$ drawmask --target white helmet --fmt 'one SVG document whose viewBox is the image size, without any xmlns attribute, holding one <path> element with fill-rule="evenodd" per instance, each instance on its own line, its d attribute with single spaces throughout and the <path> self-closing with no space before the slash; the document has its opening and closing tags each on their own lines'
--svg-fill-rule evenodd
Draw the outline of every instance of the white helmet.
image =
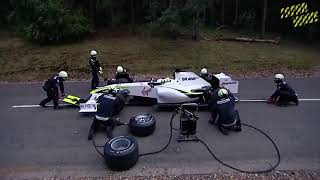
<svg viewBox="0 0 320 180">
<path fill-rule="evenodd" d="M 228 91 L 225 89 L 223 88 L 218 91 L 218 95 L 219 97 L 223 97 L 228 95 Z"/>
<path fill-rule="evenodd" d="M 123 67 L 122 66 L 118 66 L 117 69 L 117 73 L 123 73 L 124 71 Z"/>
<path fill-rule="evenodd" d="M 91 57 L 92 56 L 96 56 L 97 55 L 97 51 L 93 50 L 90 52 Z"/>
<path fill-rule="evenodd" d="M 284 79 L 284 75 L 280 74 L 276 74 L 274 77 L 274 81 L 276 82 L 281 81 Z"/>
<path fill-rule="evenodd" d="M 208 72 L 206 68 L 202 68 L 200 72 L 200 74 L 207 74 Z"/>
<path fill-rule="evenodd" d="M 60 77 L 64 79 L 67 79 L 68 77 L 68 76 L 67 72 L 63 71 L 60 71 L 58 75 Z"/>
</svg>

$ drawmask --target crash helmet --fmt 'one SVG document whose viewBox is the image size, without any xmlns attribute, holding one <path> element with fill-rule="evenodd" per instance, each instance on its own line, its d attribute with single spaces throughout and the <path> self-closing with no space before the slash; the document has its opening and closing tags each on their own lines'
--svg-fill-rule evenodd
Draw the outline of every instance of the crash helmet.
<svg viewBox="0 0 320 180">
<path fill-rule="evenodd" d="M 202 68 L 200 72 L 200 74 L 207 74 L 208 72 L 206 68 Z"/>
<path fill-rule="evenodd" d="M 68 77 L 68 76 L 67 72 L 63 71 L 60 71 L 58 74 L 58 76 L 64 79 L 65 81 Z"/>
<path fill-rule="evenodd" d="M 97 55 L 97 51 L 93 50 L 91 50 L 90 55 L 94 57 L 98 56 Z"/>
<path fill-rule="evenodd" d="M 284 77 L 284 75 L 280 74 L 276 74 L 274 77 L 274 82 L 278 83 L 283 81 Z"/>
<path fill-rule="evenodd" d="M 117 66 L 117 73 L 123 73 L 124 71 L 123 67 L 121 66 Z"/>
<path fill-rule="evenodd" d="M 228 96 L 228 91 L 226 89 L 222 88 L 219 90 L 218 91 L 218 96 L 220 97 L 224 97 Z"/>
</svg>

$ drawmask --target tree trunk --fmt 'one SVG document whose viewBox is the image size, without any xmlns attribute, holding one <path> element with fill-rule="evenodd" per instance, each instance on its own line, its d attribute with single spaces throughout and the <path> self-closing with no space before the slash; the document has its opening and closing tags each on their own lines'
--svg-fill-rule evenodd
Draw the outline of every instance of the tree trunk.
<svg viewBox="0 0 320 180">
<path fill-rule="evenodd" d="M 93 22 L 95 22 L 96 10 L 96 0 L 90 0 L 90 15 L 93 20 Z"/>
<path fill-rule="evenodd" d="M 263 3 L 263 13 L 262 18 L 261 31 L 260 38 L 263 39 L 264 39 L 266 26 L 267 9 L 268 4 L 267 1 L 269 0 L 264 0 Z"/>
<path fill-rule="evenodd" d="M 199 10 L 197 10 L 196 15 L 196 17 L 193 17 L 193 33 L 192 37 L 194 41 L 198 41 L 199 39 L 199 28 L 200 22 L 199 24 L 200 19 L 200 15 Z"/>
<path fill-rule="evenodd" d="M 64 3 L 67 8 L 72 9 L 74 6 L 74 1 L 72 0 L 65 0 Z"/>
<path fill-rule="evenodd" d="M 221 20 L 223 26 L 225 23 L 225 0 L 222 0 L 222 4 L 221 15 Z"/>
<path fill-rule="evenodd" d="M 114 10 L 112 6 L 108 7 L 110 8 L 110 15 L 111 23 L 111 27 L 114 28 Z"/>
<path fill-rule="evenodd" d="M 235 16 L 233 24 L 236 26 L 238 25 L 238 19 L 239 5 L 239 0 L 235 0 Z"/>
<path fill-rule="evenodd" d="M 134 33 L 135 33 L 135 7 L 134 0 L 130 0 L 131 4 L 131 32 Z"/>
<path fill-rule="evenodd" d="M 215 21 L 214 8 L 214 0 L 209 0 L 208 3 L 208 14 L 207 12 L 208 16 L 208 21 L 209 23 L 207 24 L 211 25 L 215 25 Z"/>
<path fill-rule="evenodd" d="M 206 23 L 207 17 L 206 19 L 207 15 L 206 7 L 203 7 L 203 12 L 202 23 L 206 24 Z"/>
</svg>

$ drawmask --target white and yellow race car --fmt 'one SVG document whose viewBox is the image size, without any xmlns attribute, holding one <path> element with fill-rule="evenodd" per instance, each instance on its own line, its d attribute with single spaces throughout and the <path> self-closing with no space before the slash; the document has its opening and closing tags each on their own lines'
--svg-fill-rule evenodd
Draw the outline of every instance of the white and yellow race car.
<svg viewBox="0 0 320 180">
<path fill-rule="evenodd" d="M 201 104 L 205 104 L 204 93 L 205 89 L 211 86 L 208 82 L 196 74 L 192 72 L 182 72 L 178 71 L 180 72 L 175 72 L 173 80 L 169 78 L 161 79 L 156 80 L 158 81 L 142 82 L 122 83 L 109 85 L 101 87 L 91 91 L 88 99 L 84 99 L 74 96 L 69 95 L 63 99 L 64 102 L 75 105 L 79 106 L 80 108 L 79 112 L 96 112 L 97 108 L 97 101 L 98 97 L 104 93 L 112 91 L 123 91 L 128 95 L 126 99 L 126 104 L 134 104 L 149 105 L 153 104 L 164 105 L 179 105 L 185 103 L 191 102 L 195 102 Z M 228 76 L 223 73 L 213 75 L 220 80 L 220 85 L 224 87 L 229 90 L 233 93 L 238 93 L 239 82 L 233 80 Z"/>
</svg>

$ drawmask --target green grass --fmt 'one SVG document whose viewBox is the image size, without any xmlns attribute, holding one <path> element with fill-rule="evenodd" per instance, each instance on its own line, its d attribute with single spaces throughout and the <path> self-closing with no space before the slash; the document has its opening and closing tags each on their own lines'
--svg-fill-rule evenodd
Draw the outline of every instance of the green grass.
<svg viewBox="0 0 320 180">
<path fill-rule="evenodd" d="M 90 74 L 88 62 L 90 49 L 97 49 L 100 61 L 109 76 L 114 72 L 117 65 L 122 65 L 129 69 L 130 72 L 141 74 L 160 74 L 172 72 L 176 68 L 190 69 L 198 72 L 200 68 L 206 67 L 212 72 L 242 73 L 263 71 L 272 69 L 307 70 L 315 66 L 320 64 L 319 58 L 320 52 L 311 48 L 287 42 L 279 45 L 256 43 L 225 42 L 207 41 L 194 42 L 190 40 L 172 40 L 157 38 L 149 38 L 126 36 L 114 38 L 101 36 L 71 44 L 48 46 L 35 45 L 5 34 L 0 34 L 0 81 L 42 80 L 45 79 L 54 72 L 65 70 L 69 72 L 71 78 L 81 78 L 90 79 Z"/>
</svg>

